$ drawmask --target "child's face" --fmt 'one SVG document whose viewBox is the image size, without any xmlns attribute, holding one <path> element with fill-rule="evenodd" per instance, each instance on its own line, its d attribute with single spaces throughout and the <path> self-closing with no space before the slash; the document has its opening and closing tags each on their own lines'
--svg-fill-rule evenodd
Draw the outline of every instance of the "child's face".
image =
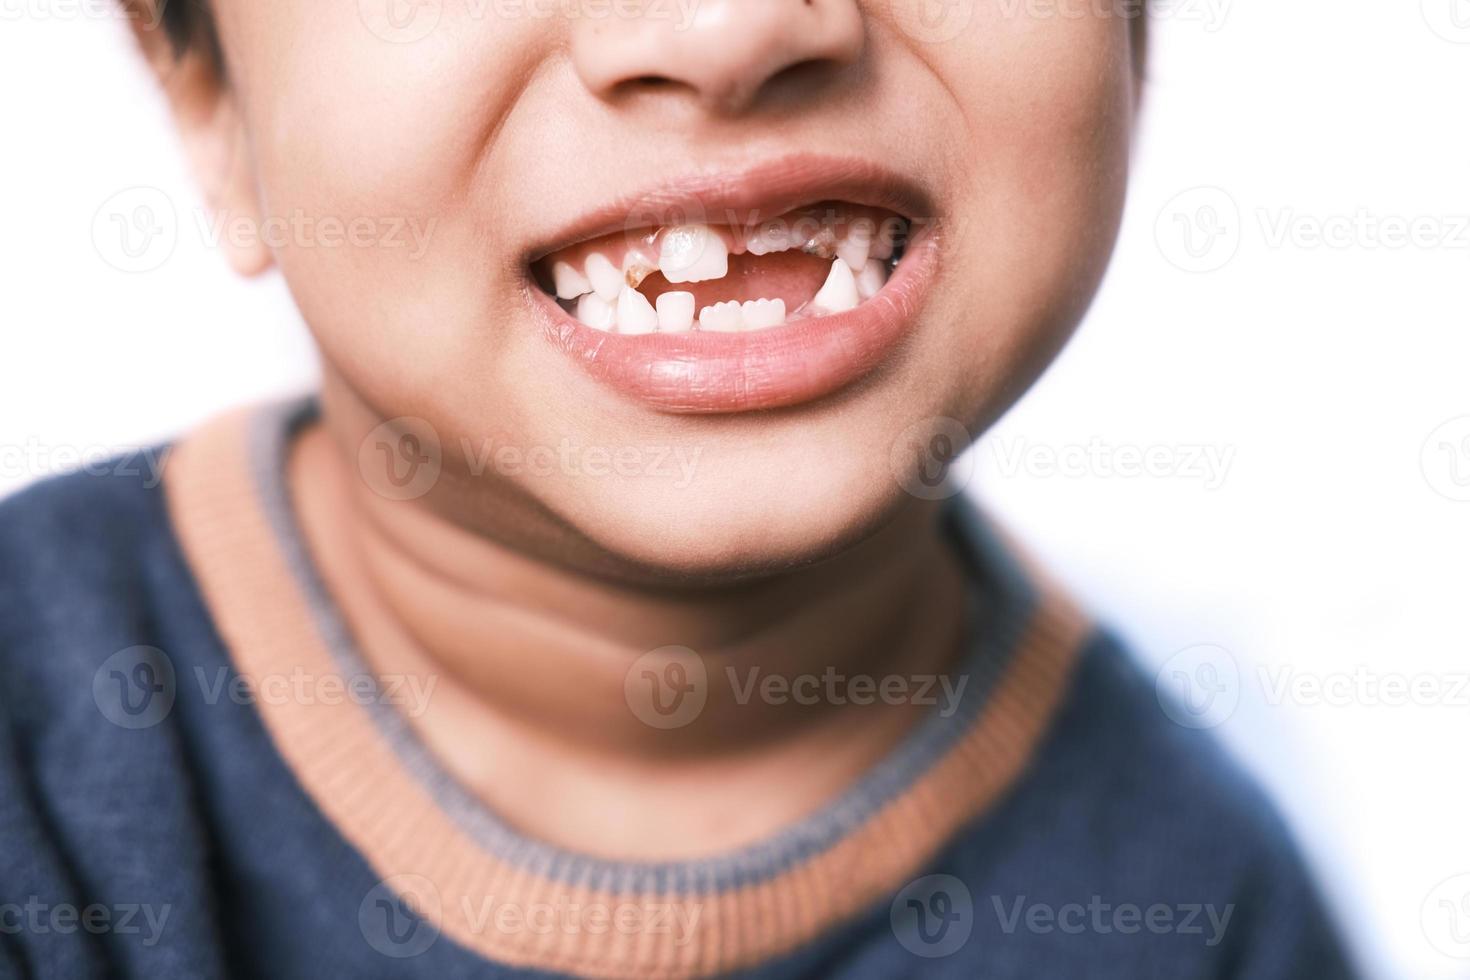
<svg viewBox="0 0 1470 980">
<path fill-rule="evenodd" d="M 1112 15 L 1061 16 L 1066 7 L 985 0 L 934 5 L 923 0 L 460 0 L 264 3 L 215 0 L 217 21 L 263 217 L 368 220 L 384 240 L 368 247 L 324 247 L 314 235 L 286 234 L 273 253 L 319 343 L 352 440 L 385 419 L 414 415 L 436 430 L 445 473 L 426 500 L 493 533 L 556 542 L 562 556 L 705 574 L 741 572 L 830 554 L 909 500 L 893 464 L 914 465 L 904 433 L 925 420 L 956 419 L 974 434 L 1010 405 L 1053 355 L 1084 310 L 1108 257 L 1121 209 L 1134 98 L 1129 21 Z M 557 258 L 581 270 L 586 253 L 556 251 L 600 232 L 612 261 L 661 225 L 703 216 L 735 253 L 747 246 L 752 214 L 796 225 L 805 205 L 834 201 L 836 235 L 897 213 L 916 229 L 885 291 L 848 314 L 750 332 L 628 336 L 598 331 L 546 294 Z M 833 274 L 831 250 L 816 241 L 811 251 L 730 258 L 727 278 L 680 286 L 651 274 L 641 292 L 694 291 L 701 307 L 722 298 L 784 297 L 790 314 Z M 628 324 L 646 323 L 647 312 L 629 299 Z M 586 319 L 604 315 L 589 299 Z"/>
</svg>

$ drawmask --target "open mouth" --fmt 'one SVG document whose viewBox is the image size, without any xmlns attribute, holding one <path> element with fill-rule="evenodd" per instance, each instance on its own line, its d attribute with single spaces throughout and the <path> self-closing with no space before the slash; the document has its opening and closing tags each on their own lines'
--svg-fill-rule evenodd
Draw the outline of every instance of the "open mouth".
<svg viewBox="0 0 1470 980">
<path fill-rule="evenodd" d="M 735 413 L 789 407 L 825 398 L 901 359 L 939 270 L 944 233 L 929 190 L 908 176 L 863 158 L 792 153 L 737 171 L 707 170 L 661 183 L 593 210 L 524 253 L 524 292 L 530 313 L 553 348 L 617 395 L 668 413 Z"/>
<path fill-rule="evenodd" d="M 624 335 L 751 332 L 782 329 L 798 322 L 850 312 L 879 294 L 903 258 L 911 222 L 894 211 L 840 201 L 827 201 L 764 219 L 752 214 L 722 222 L 679 224 L 640 228 L 608 235 L 557 250 L 532 263 L 534 281 L 570 316 L 595 330 Z"/>
</svg>

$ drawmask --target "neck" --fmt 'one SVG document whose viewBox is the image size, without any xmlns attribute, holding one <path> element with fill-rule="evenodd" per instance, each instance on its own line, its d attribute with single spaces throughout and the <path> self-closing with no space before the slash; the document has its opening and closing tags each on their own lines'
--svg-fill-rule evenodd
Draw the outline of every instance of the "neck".
<svg viewBox="0 0 1470 980">
<path fill-rule="evenodd" d="M 296 439 L 287 474 L 310 549 L 374 671 L 434 684 L 435 695 L 415 725 L 449 769 L 487 797 L 508 773 L 489 756 L 509 747 L 526 759 L 542 751 L 588 764 L 600 759 L 625 771 L 697 772 L 713 763 L 779 768 L 782 758 L 821 765 L 821 791 L 838 791 L 886 753 L 927 709 L 927 705 L 826 695 L 822 679 L 942 676 L 960 653 L 965 605 L 963 576 L 933 504 L 916 500 L 861 542 L 829 560 L 777 576 L 699 588 L 617 580 L 541 558 L 456 522 L 421 501 L 389 501 L 356 480 L 346 447 L 360 440 L 334 437 L 330 402 L 324 419 Z M 683 680 L 703 669 L 705 702 L 696 717 L 671 729 L 650 724 L 637 708 L 635 669 L 651 668 L 656 679 L 669 665 L 651 652 L 673 646 Z M 810 677 L 800 698 L 786 685 Z M 792 803 L 807 810 L 816 800 Z"/>
</svg>

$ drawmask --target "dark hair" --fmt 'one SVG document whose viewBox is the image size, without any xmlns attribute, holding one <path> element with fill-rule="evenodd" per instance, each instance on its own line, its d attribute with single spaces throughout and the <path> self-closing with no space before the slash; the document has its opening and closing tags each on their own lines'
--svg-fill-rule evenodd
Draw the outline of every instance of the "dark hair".
<svg viewBox="0 0 1470 980">
<path fill-rule="evenodd" d="M 180 57 L 193 49 L 209 56 L 216 67 L 221 65 L 219 45 L 208 0 L 158 0 L 161 11 L 161 22 L 168 36 L 175 55 Z"/>
</svg>

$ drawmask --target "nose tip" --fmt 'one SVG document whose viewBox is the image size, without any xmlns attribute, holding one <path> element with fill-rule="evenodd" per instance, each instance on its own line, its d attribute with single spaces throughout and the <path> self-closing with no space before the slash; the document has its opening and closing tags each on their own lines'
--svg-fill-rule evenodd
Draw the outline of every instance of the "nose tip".
<svg viewBox="0 0 1470 980">
<path fill-rule="evenodd" d="M 856 62 L 864 44 L 864 26 L 856 0 L 693 0 L 689 2 L 646 2 L 633 12 L 585 20 L 575 25 L 571 51 L 578 75 L 589 90 L 605 101 L 615 101 L 631 94 L 656 92 L 693 100 L 710 112 L 737 113 L 753 106 L 776 78 L 803 68 L 836 68 Z"/>
</svg>

